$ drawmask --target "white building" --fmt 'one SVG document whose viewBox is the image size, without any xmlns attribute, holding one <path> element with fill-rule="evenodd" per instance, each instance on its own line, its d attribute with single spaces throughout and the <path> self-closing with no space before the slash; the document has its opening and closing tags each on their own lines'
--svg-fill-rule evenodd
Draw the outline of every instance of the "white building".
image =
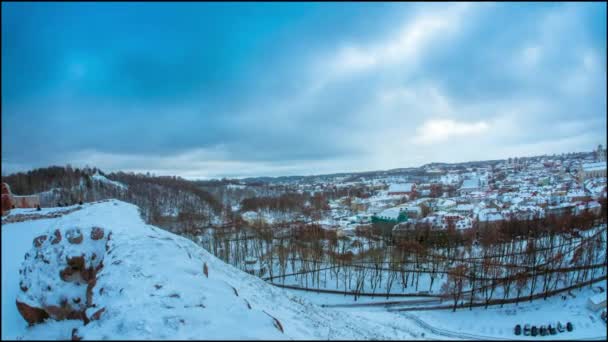
<svg viewBox="0 0 608 342">
<path fill-rule="evenodd" d="M 596 295 L 592 296 L 588 299 L 587 306 L 591 311 L 595 311 L 596 312 L 604 308 L 606 308 L 607 302 L 607 296 L 606 292 L 601 292 L 603 293 L 594 294 Z"/>
<path fill-rule="evenodd" d="M 475 177 L 476 178 L 466 179 L 464 180 L 459 190 L 458 190 L 461 195 L 465 195 L 481 190 L 480 186 L 480 182 L 479 178 Z"/>
<path fill-rule="evenodd" d="M 589 163 L 582 164 L 579 170 L 579 180 L 582 182 L 587 179 L 591 178 L 606 177 L 607 165 L 606 160 L 601 162 Z"/>
<path fill-rule="evenodd" d="M 411 183 L 394 183 L 389 185 L 388 194 L 389 195 L 410 195 L 414 190 L 415 192 L 415 184 Z"/>
</svg>

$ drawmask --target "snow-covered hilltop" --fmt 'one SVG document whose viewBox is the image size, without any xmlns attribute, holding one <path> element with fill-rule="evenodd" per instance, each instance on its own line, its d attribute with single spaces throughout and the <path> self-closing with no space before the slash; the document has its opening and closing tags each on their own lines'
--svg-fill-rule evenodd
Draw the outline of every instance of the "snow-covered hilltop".
<svg viewBox="0 0 608 342">
<path fill-rule="evenodd" d="M 109 179 L 102 175 L 97 171 L 91 178 L 96 181 L 102 182 L 103 183 L 112 185 L 121 189 L 126 190 L 127 186 L 122 183 L 115 181 Z"/>
<path fill-rule="evenodd" d="M 86 204 L 80 209 L 59 217 L 40 218 L 2 225 L 2 339 L 68 339 L 75 337 L 86 339 L 360 339 L 417 338 L 416 329 L 394 329 L 356 315 L 324 309 L 224 263 L 189 240 L 143 223 L 136 206 L 116 200 Z M 86 318 L 57 321 L 51 318 L 29 327 L 15 305 L 17 298 L 35 307 L 41 296 L 60 302 L 65 308 L 72 300 L 75 308 L 86 309 Z M 86 276 L 73 274 L 73 261 L 78 255 L 84 254 L 85 263 L 90 262 L 94 252 L 98 271 Z M 43 294 L 42 281 L 49 285 L 53 294 Z"/>
</svg>

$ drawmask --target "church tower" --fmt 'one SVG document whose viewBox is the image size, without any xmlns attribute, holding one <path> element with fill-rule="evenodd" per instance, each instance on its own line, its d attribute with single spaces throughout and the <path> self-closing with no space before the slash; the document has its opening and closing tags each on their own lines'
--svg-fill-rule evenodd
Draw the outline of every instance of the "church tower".
<svg viewBox="0 0 608 342">
<path fill-rule="evenodd" d="M 606 160 L 606 151 L 601 144 L 599 144 L 596 151 L 595 152 L 595 158 L 597 162 L 605 162 Z"/>
</svg>

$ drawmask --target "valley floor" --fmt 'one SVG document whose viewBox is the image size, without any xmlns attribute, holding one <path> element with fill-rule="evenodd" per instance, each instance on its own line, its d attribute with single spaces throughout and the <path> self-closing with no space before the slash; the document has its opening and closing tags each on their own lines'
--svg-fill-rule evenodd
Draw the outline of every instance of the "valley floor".
<svg viewBox="0 0 608 342">
<path fill-rule="evenodd" d="M 596 293 L 588 287 L 570 292 L 577 297 L 568 296 L 565 301 L 559 296 L 550 297 L 546 301 L 541 299 L 516 305 L 508 304 L 503 307 L 498 306 L 491 306 L 487 309 L 480 307 L 471 310 L 467 308 L 459 309 L 455 312 L 451 310 L 433 310 L 400 312 L 390 311 L 402 307 L 398 305 L 385 306 L 341 307 L 327 307 L 326 309 L 354 314 L 372 321 L 389 322 L 394 326 L 398 327 L 400 322 L 415 323 L 425 332 L 425 336 L 436 336 L 432 338 L 467 339 L 477 339 L 558 340 L 606 340 L 606 324 L 600 319 L 600 312 L 593 312 L 587 308 L 587 299 Z M 515 336 L 514 331 L 515 324 L 521 324 L 522 328 L 526 324 L 539 326 L 551 324 L 554 326 L 559 321 L 563 324 L 569 321 L 574 325 L 574 331 L 561 333 L 549 336 Z M 347 296 L 335 294 L 319 294 L 294 290 L 289 290 L 302 296 L 319 305 L 348 305 L 354 303 L 352 296 Z M 387 298 L 379 297 L 361 297 L 356 303 L 376 303 L 385 302 Z M 410 301 L 429 300 L 429 298 L 422 298 L 412 297 L 403 301 Z M 602 281 L 593 285 L 606 289 L 607 281 Z M 402 305 L 407 308 L 413 305 Z"/>
</svg>

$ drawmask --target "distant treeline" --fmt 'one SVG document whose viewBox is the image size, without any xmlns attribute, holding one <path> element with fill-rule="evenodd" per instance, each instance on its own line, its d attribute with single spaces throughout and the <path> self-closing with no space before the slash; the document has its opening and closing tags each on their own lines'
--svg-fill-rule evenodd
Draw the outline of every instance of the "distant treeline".
<svg viewBox="0 0 608 342">
<path fill-rule="evenodd" d="M 73 168 L 69 166 L 54 166 L 32 170 L 27 172 L 21 172 L 2 177 L 2 181 L 8 183 L 13 193 L 18 195 L 35 194 L 40 194 L 41 203 L 43 207 L 71 205 L 81 202 L 91 202 L 110 198 L 114 198 L 135 204 L 141 208 L 142 215 L 147 222 L 154 224 L 158 224 L 165 221 L 164 216 L 172 219 L 166 224 L 168 228 L 178 233 L 188 227 L 196 225 L 208 225 L 213 219 L 218 217 L 223 208 L 221 202 L 210 193 L 206 191 L 193 182 L 177 177 L 159 177 L 148 174 L 140 174 L 120 172 L 105 174 L 96 168 Z M 109 179 L 124 184 L 126 188 L 120 187 L 107 182 L 97 181 L 92 177 L 96 172 Z M 198 218 L 194 222 L 191 218 Z"/>
<path fill-rule="evenodd" d="M 71 188 L 79 185 L 83 180 L 85 188 L 92 189 L 92 182 L 90 176 L 97 172 L 98 168 L 73 168 L 69 166 L 52 166 L 45 168 L 36 169 L 26 172 L 19 172 L 6 176 L 2 176 L 2 181 L 10 184 L 11 190 L 14 194 L 23 195 L 38 193 L 49 190 L 53 188 Z"/>
<path fill-rule="evenodd" d="M 195 196 L 201 201 L 208 204 L 214 211 L 220 211 L 222 207 L 221 203 L 208 192 L 198 187 L 195 183 L 179 177 L 173 176 L 151 176 L 144 174 L 140 174 L 120 172 L 108 174 L 108 178 L 121 182 L 130 187 L 128 188 L 140 189 L 145 192 L 145 187 L 153 185 L 160 186 L 178 192 L 180 191 L 189 193 Z"/>
</svg>

